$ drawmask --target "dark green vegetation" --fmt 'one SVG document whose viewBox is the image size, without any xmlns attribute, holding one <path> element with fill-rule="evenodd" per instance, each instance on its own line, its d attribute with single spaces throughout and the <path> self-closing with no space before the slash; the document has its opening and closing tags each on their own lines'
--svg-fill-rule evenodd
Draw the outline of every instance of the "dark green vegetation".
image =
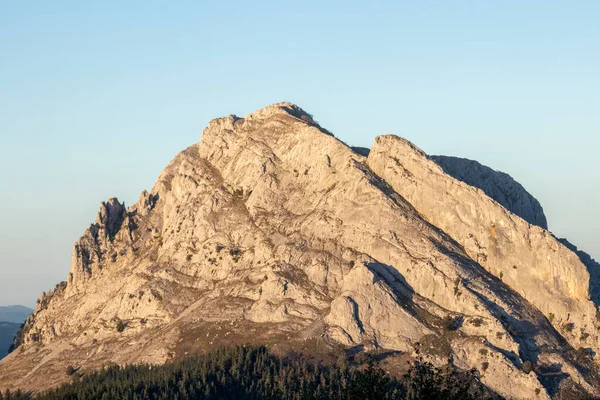
<svg viewBox="0 0 600 400">
<path fill-rule="evenodd" d="M 22 393 L 0 395 L 1 400 L 32 399 L 48 400 L 87 399 L 277 399 L 445 399 L 468 399 L 488 397 L 473 372 L 463 373 L 438 369 L 427 363 L 415 362 L 402 379 L 391 379 L 384 371 L 373 364 L 358 366 L 344 362 L 336 364 L 314 364 L 300 358 L 283 358 L 271 355 L 266 347 L 239 346 L 219 350 L 203 355 L 189 358 L 177 363 L 160 366 L 141 365 L 124 367 L 111 366 L 99 371 L 85 375 L 75 367 L 69 367 L 65 373 L 73 377 L 74 382 L 33 397 Z"/>
<path fill-rule="evenodd" d="M 0 322 L 0 359 L 6 356 L 8 353 L 9 348 L 12 344 L 15 336 L 20 328 L 20 324 L 9 322 Z"/>
</svg>

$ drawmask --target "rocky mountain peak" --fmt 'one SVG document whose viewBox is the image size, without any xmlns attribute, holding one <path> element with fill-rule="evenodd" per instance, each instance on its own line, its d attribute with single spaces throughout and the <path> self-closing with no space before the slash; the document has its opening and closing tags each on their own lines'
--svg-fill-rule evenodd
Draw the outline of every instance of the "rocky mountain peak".
<svg viewBox="0 0 600 400">
<path fill-rule="evenodd" d="M 287 102 L 281 102 L 263 108 L 249 114 L 242 118 L 235 115 L 231 115 L 227 117 L 214 119 L 210 121 L 207 127 L 203 132 L 200 144 L 210 146 L 228 141 L 228 137 L 233 133 L 242 134 L 246 134 L 251 133 L 257 140 L 264 135 L 267 136 L 271 133 L 277 132 L 278 135 L 284 135 L 290 133 L 290 129 L 284 129 L 291 124 L 296 124 L 305 128 L 310 127 L 314 129 L 312 133 L 320 133 L 334 137 L 330 132 L 323 128 L 315 121 L 311 115 L 294 104 Z M 263 129 L 256 131 L 259 127 L 268 129 Z M 318 139 L 313 138 L 313 141 Z"/>
<path fill-rule="evenodd" d="M 300 107 L 292 103 L 288 102 L 281 102 L 270 105 L 259 110 L 252 112 L 244 118 L 251 119 L 259 119 L 268 118 L 274 115 L 279 115 L 283 114 L 291 116 L 299 119 L 303 119 L 308 116 L 311 120 L 313 118 Z"/>
<path fill-rule="evenodd" d="M 483 384 L 509 398 L 548 398 L 570 390 L 600 396 L 594 353 L 600 350 L 595 305 L 590 299 L 591 276 L 576 254 L 541 227 L 531 225 L 478 188 L 456 179 L 409 141 L 392 135 L 377 136 L 372 150 L 351 149 L 320 126 L 307 113 L 291 103 L 278 103 L 240 118 L 233 116 L 211 120 L 200 141 L 178 154 L 161 173 L 154 187 L 128 209 L 114 198 L 102 204 L 95 222 L 75 244 L 69 280 L 42 297 L 20 333 L 16 350 L 0 362 L 0 386 L 39 390 L 66 380 L 66 362 L 88 372 L 107 363 L 163 363 L 224 344 L 267 342 L 324 355 L 340 349 L 379 350 L 392 370 L 400 359 L 421 356 L 439 365 L 450 362 L 460 369 L 478 369 Z M 533 372 L 523 365 L 537 366 Z"/>
</svg>

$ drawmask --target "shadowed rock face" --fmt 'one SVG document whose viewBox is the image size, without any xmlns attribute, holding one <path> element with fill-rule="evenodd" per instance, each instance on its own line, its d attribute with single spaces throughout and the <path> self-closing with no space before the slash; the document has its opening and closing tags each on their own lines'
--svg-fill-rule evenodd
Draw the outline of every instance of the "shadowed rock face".
<svg viewBox="0 0 600 400">
<path fill-rule="evenodd" d="M 564 238 L 558 238 L 558 240 L 575 253 L 576 253 L 580 260 L 587 268 L 590 274 L 590 297 L 593 302 L 598 306 L 600 306 L 600 264 L 595 260 L 587 253 L 579 249 L 574 245 Z"/>
<path fill-rule="evenodd" d="M 443 169 L 445 173 L 467 184 L 481 189 L 486 195 L 495 200 L 508 210 L 532 224 L 548 229 L 547 221 L 542 207 L 539 202 L 508 174 L 494 170 L 475 161 L 462 158 L 447 156 L 430 156 L 430 159 L 437 163 Z"/>
<path fill-rule="evenodd" d="M 520 184 L 507 174 L 490 168 L 472 160 L 448 156 L 430 156 L 430 159 L 439 165 L 445 173 L 471 186 L 481 189 L 485 194 L 499 203 L 508 210 L 534 225 L 547 229 L 547 221 L 540 203 Z M 589 293 L 590 298 L 596 305 L 600 305 L 600 264 L 587 253 L 579 249 L 564 238 L 557 238 L 557 240 L 568 248 L 578 256 L 582 264 L 586 266 L 590 276 Z"/>
<path fill-rule="evenodd" d="M 0 321 L 0 358 L 2 358 L 8 354 L 9 347 L 10 347 L 16 334 L 19 330 L 20 324 L 16 323 L 8 322 L 4 321 Z"/>
<path fill-rule="evenodd" d="M 361 147 L 357 147 L 355 146 L 350 148 L 356 153 L 365 157 L 368 157 L 370 150 L 369 148 Z"/>
<path fill-rule="evenodd" d="M 552 234 L 538 226 L 530 224 L 495 201 L 478 188 L 457 180 L 449 175 L 420 149 L 406 140 L 392 135 L 378 136 L 368 158 L 369 167 L 396 191 L 412 204 L 420 214 L 460 243 L 470 258 L 475 260 L 489 272 L 499 278 L 540 310 L 574 347 L 592 347 L 595 351 L 599 351 L 596 310 L 590 289 L 593 278 L 577 254 L 556 239 Z"/>
<path fill-rule="evenodd" d="M 482 382 L 505 397 L 547 399 L 569 384 L 593 396 L 600 395 L 591 359 L 576 356 L 572 346 L 598 348 L 588 290 L 589 280 L 577 256 L 542 229 L 524 222 L 482 192 L 448 175 L 415 146 L 398 137 L 378 137 L 372 152 L 347 147 L 293 103 L 277 103 L 241 118 L 233 116 L 211 120 L 200 141 L 177 155 L 164 169 L 152 190 L 127 209 L 114 198 L 102 204 L 95 223 L 76 241 L 69 279 L 41 297 L 18 337 L 18 348 L 0 363 L 0 388 L 42 389 L 68 380 L 65 370 L 68 364 L 88 371 L 109 363 L 163 363 L 193 352 L 235 342 L 299 344 L 314 340 L 321 350 L 338 346 L 386 349 L 409 356 L 418 348 L 420 354 L 439 365 L 450 361 L 462 369 L 479 369 Z M 531 373 L 522 372 L 525 361 L 542 366 Z M 551 298 L 556 316 L 552 323 L 546 317 Z M 560 325 L 574 320 L 576 328 L 562 332 Z"/>
</svg>

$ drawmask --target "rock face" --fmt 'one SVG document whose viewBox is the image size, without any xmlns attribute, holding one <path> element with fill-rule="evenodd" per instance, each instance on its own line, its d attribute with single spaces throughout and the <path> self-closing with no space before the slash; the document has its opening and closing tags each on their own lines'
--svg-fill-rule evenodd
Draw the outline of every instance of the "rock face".
<svg viewBox="0 0 600 400">
<path fill-rule="evenodd" d="M 471 186 L 479 188 L 488 196 L 498 202 L 505 208 L 531 224 L 539 226 L 547 230 L 548 228 L 546 217 L 542 207 L 539 202 L 508 174 L 494 170 L 475 161 L 462 158 L 445 156 L 431 156 L 430 159 L 437 163 L 444 171 L 447 174 Z"/>
<path fill-rule="evenodd" d="M 389 183 L 394 190 L 410 202 L 422 216 L 457 240 L 471 258 L 503 281 L 538 308 L 574 347 L 591 347 L 594 352 L 598 350 L 596 307 L 591 300 L 590 272 L 575 253 L 565 246 L 547 231 L 528 223 L 503 207 L 480 190 L 457 180 L 446 174 L 435 162 L 428 160 L 422 151 L 406 140 L 390 135 L 378 137 L 369 155 L 368 164 L 375 172 Z"/>
<path fill-rule="evenodd" d="M 0 306 L 0 321 L 2 321 L 20 324 L 27 319 L 27 318 L 34 310 L 24 306 L 16 305 L 14 306 Z"/>
<path fill-rule="evenodd" d="M 594 306 L 589 300 L 589 275 L 577 256 L 541 228 L 529 225 L 480 191 L 451 177 L 414 146 L 397 137 L 379 137 L 370 153 L 353 151 L 316 123 L 309 114 L 291 103 L 278 103 L 241 118 L 233 116 L 211 120 L 200 142 L 179 153 L 160 175 L 153 189 L 128 209 L 114 198 L 101 205 L 98 217 L 75 245 L 69 279 L 42 297 L 17 338 L 17 349 L 0 363 L 0 386 L 38 390 L 67 380 L 64 370 L 68 364 L 88 371 L 109 362 L 126 363 L 143 362 L 162 363 L 200 349 L 227 343 L 259 342 L 282 343 L 320 343 L 321 349 L 337 346 L 392 350 L 411 356 L 417 352 L 437 363 L 451 362 L 462 368 L 478 368 L 484 383 L 503 396 L 514 398 L 548 398 L 569 389 L 600 396 L 594 358 L 576 347 L 598 348 Z M 522 371 L 527 361 L 536 366 L 534 372 Z"/>
</svg>

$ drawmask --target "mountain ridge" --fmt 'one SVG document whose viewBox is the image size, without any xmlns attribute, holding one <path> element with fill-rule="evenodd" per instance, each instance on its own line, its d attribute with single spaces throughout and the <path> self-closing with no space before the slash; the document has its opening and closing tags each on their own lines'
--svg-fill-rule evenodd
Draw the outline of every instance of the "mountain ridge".
<svg viewBox="0 0 600 400">
<path fill-rule="evenodd" d="M 68 280 L 41 298 L 18 338 L 16 351 L 0 362 L 0 385 L 38 390 L 67 379 L 57 359 L 69 359 L 80 367 L 94 369 L 109 361 L 165 363 L 187 352 L 231 341 L 265 341 L 305 345 L 313 340 L 325 349 L 340 345 L 348 348 L 389 349 L 412 357 L 419 352 L 439 364 L 450 361 L 462 369 L 479 369 L 482 382 L 503 396 L 518 398 L 549 398 L 562 391 L 575 390 L 600 395 L 593 358 L 574 349 L 598 349 L 594 305 L 588 300 L 590 276 L 578 257 L 541 227 L 534 227 L 486 195 L 484 191 L 454 179 L 413 144 L 399 137 L 379 136 L 370 152 L 353 150 L 316 123 L 310 114 L 287 102 L 272 105 L 241 118 L 232 116 L 210 120 L 199 142 L 178 154 L 160 175 L 153 189 L 127 209 L 115 198 L 102 204 L 95 222 L 76 243 Z M 558 306 L 552 319 L 542 299 L 530 292 L 530 288 L 552 295 Z M 517 269 L 503 262 L 506 253 L 516 249 L 523 258 Z M 532 256 L 537 253 L 557 258 L 549 269 Z M 472 196 L 474 208 L 467 206 L 462 196 Z M 561 364 L 561 375 L 545 367 Z M 540 366 L 533 373 L 525 371 L 525 364 Z M 562 325 L 574 323 L 570 331 Z"/>
<path fill-rule="evenodd" d="M 435 162 L 449 175 L 472 186 L 477 187 L 484 191 L 489 197 L 495 200 L 508 210 L 532 224 L 537 225 L 546 230 L 548 230 L 547 220 L 542 207 L 538 200 L 529 193 L 522 185 L 517 182 L 509 175 L 500 171 L 496 171 L 476 161 L 463 158 L 437 155 L 429 157 Z"/>
</svg>

